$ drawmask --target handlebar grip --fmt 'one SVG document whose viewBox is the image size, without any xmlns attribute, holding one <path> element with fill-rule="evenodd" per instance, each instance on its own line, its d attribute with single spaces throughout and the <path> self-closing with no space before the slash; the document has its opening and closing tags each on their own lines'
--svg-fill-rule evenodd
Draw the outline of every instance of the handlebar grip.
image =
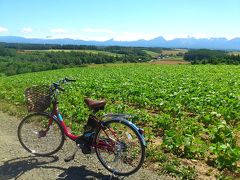
<svg viewBox="0 0 240 180">
<path fill-rule="evenodd" d="M 66 81 L 71 82 L 76 82 L 76 80 L 72 79 L 65 78 Z"/>
</svg>

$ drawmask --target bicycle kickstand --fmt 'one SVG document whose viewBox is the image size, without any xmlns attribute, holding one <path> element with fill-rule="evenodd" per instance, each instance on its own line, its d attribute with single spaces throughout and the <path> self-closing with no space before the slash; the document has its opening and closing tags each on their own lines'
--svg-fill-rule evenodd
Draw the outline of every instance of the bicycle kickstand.
<svg viewBox="0 0 240 180">
<path fill-rule="evenodd" d="M 74 159 L 77 152 L 79 148 L 79 146 L 77 145 L 75 150 L 72 155 L 69 156 L 64 159 L 65 162 L 68 162 Z"/>
</svg>

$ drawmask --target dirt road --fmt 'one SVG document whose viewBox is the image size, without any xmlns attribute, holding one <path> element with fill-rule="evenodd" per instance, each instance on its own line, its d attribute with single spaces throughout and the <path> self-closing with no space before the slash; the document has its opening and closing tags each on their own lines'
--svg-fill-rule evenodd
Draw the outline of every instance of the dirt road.
<svg viewBox="0 0 240 180">
<path fill-rule="evenodd" d="M 60 180 L 61 179 L 73 180 L 98 179 L 104 180 L 111 179 L 122 179 L 121 177 L 113 178 L 109 172 L 104 169 L 98 160 L 95 154 L 91 155 L 83 155 L 80 150 L 76 156 L 74 160 L 68 163 L 64 162 L 64 158 L 72 152 L 75 147 L 75 144 L 69 140 L 66 141 L 62 149 L 57 153 L 53 156 L 49 157 L 37 157 L 28 153 L 28 152 L 23 149 L 18 141 L 17 134 L 17 127 L 19 123 L 19 119 L 0 112 L 0 180 L 17 179 L 41 180 L 44 179 L 49 180 L 56 179 Z M 124 180 L 130 180 L 140 179 L 149 180 L 170 179 L 170 178 L 151 171 L 146 167 L 140 169 L 137 173 L 131 176 L 124 178 Z"/>
</svg>

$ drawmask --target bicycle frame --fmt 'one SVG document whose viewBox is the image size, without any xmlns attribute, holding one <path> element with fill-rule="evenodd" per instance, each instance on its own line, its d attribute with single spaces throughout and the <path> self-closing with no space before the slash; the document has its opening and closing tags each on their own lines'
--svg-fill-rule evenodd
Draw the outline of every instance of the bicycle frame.
<svg viewBox="0 0 240 180">
<path fill-rule="evenodd" d="M 58 109 L 58 105 L 57 107 L 58 102 L 53 102 L 53 110 L 52 110 L 50 119 L 48 124 L 48 128 L 50 127 L 54 118 L 58 121 L 63 129 L 64 134 L 69 138 L 74 141 L 79 137 L 79 136 L 71 134 L 68 130 L 66 124 L 65 124 L 63 119 Z"/>
<path fill-rule="evenodd" d="M 74 141 L 76 141 L 79 136 L 80 135 L 76 135 L 72 134 L 69 132 L 67 127 L 58 109 L 58 105 L 57 107 L 58 102 L 56 101 L 54 102 L 53 103 L 53 109 L 51 113 L 50 119 L 48 125 L 47 130 L 49 129 L 53 121 L 53 119 L 56 119 L 60 124 L 63 129 L 64 134 L 69 138 Z M 102 140 L 97 143 L 99 144 L 91 144 L 96 148 L 102 148 L 106 149 L 106 148 L 110 151 L 114 151 L 114 147 L 115 143 L 114 141 L 110 142 Z M 118 140 L 118 137 L 117 137 L 115 132 L 114 131 L 110 129 L 111 132 L 114 137 Z M 108 134 L 107 134 L 105 130 L 103 130 L 107 138 L 109 138 L 110 141 L 111 139 Z"/>
</svg>

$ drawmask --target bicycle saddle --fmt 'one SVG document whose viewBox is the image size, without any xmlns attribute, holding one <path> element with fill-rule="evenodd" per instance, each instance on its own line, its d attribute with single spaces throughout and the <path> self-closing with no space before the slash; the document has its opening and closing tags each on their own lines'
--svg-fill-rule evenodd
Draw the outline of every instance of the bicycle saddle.
<svg viewBox="0 0 240 180">
<path fill-rule="evenodd" d="M 95 111 L 102 110 L 103 110 L 106 104 L 106 101 L 104 100 L 99 101 L 93 100 L 89 98 L 85 98 L 84 101 L 89 108 Z"/>
</svg>

